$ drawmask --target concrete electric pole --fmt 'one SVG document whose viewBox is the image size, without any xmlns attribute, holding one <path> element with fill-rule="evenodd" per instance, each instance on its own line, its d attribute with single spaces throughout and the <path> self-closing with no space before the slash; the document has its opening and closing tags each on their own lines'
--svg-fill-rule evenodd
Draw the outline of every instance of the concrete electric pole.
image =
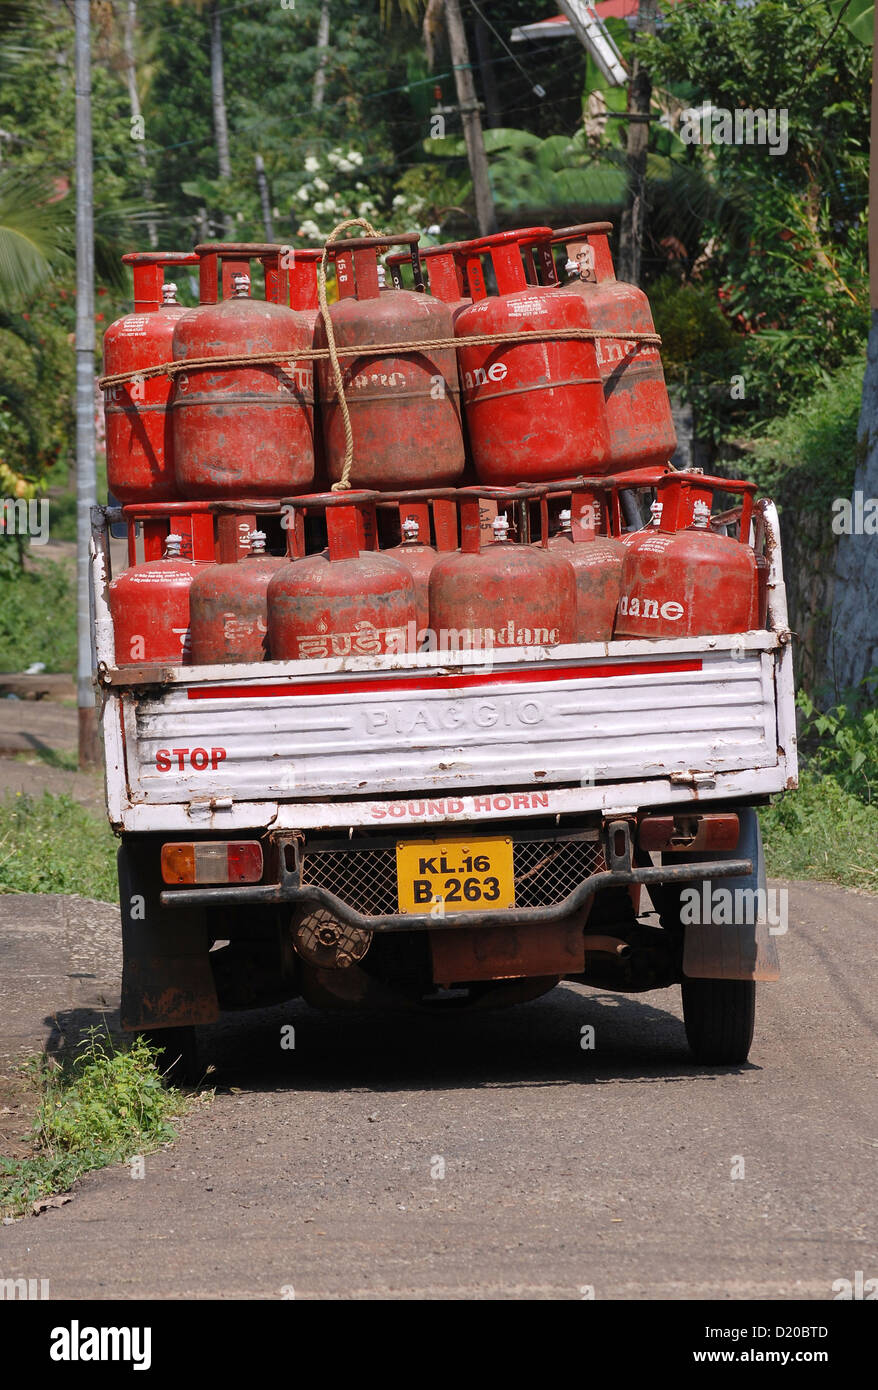
<svg viewBox="0 0 878 1390">
<path fill-rule="evenodd" d="M 79 767 L 94 766 L 100 758 L 92 670 L 92 621 L 89 584 L 89 546 L 91 535 L 91 510 L 96 502 L 94 353 L 95 347 L 94 304 L 93 187 L 91 99 L 90 0 L 75 0 L 75 82 L 76 270 L 77 294 L 75 336 L 76 384 L 77 575 L 77 686 Z"/>
</svg>

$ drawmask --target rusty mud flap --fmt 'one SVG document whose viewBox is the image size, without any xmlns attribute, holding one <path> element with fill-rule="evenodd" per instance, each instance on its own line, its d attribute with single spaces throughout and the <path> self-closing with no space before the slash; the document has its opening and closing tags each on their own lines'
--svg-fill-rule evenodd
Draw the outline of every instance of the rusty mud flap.
<svg viewBox="0 0 878 1390">
<path fill-rule="evenodd" d="M 786 922 L 769 923 L 765 862 L 758 818 L 754 808 L 741 808 L 739 849 L 734 854 L 718 852 L 718 865 L 691 863 L 691 867 L 698 869 L 698 889 L 685 906 L 680 899 L 673 906 L 674 917 L 678 915 L 684 930 L 683 974 L 688 978 L 776 981 L 781 976 L 776 937 L 786 931 Z M 737 855 L 740 851 L 748 855 L 752 866 L 750 871 L 742 873 Z"/>
</svg>

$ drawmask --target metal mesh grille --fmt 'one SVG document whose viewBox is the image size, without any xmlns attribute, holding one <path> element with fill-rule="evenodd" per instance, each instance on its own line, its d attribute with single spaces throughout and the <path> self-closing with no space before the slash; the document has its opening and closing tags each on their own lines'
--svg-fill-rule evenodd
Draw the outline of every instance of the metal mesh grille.
<svg viewBox="0 0 878 1390">
<path fill-rule="evenodd" d="M 302 883 L 322 887 L 333 893 L 350 907 L 366 916 L 394 915 L 397 911 L 397 882 L 395 849 L 385 848 L 367 850 L 323 851 L 306 854 L 303 861 Z"/>
<path fill-rule="evenodd" d="M 301 883 L 325 888 L 350 907 L 366 916 L 394 915 L 397 911 L 396 853 L 393 847 L 371 849 L 329 850 L 307 850 L 303 859 Z M 585 879 L 605 868 L 602 846 L 596 841 L 572 840 L 514 840 L 514 868 L 517 908 L 548 907 L 561 902 Z"/>
<path fill-rule="evenodd" d="M 514 844 L 514 869 L 517 907 L 545 907 L 561 902 L 585 879 L 604 868 L 603 851 L 598 841 L 553 840 L 548 841 L 522 841 Z"/>
</svg>

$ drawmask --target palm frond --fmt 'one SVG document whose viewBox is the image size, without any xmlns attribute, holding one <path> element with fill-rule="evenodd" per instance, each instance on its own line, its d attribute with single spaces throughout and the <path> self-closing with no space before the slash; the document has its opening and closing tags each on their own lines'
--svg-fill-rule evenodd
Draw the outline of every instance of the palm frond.
<svg viewBox="0 0 878 1390">
<path fill-rule="evenodd" d="M 413 21 L 417 20 L 423 7 L 423 0 L 380 0 L 380 21 L 383 26 L 388 27 L 397 14 Z"/>
<path fill-rule="evenodd" d="M 0 287 L 9 298 L 25 296 L 56 268 L 71 258 L 72 236 L 70 214 L 64 200 L 50 201 L 58 196 L 50 182 L 38 176 L 5 172 L 0 174 Z"/>
<path fill-rule="evenodd" d="M 22 28 L 32 15 L 33 7 L 32 0 L 4 0 L 0 7 L 0 40 Z"/>
</svg>

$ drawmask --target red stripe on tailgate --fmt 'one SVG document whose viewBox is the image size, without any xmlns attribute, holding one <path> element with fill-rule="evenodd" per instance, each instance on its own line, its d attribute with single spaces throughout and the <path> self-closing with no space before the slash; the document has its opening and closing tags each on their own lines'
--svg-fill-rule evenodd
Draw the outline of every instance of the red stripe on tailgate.
<svg viewBox="0 0 878 1390">
<path fill-rule="evenodd" d="M 674 661 L 655 661 L 636 664 L 612 663 L 567 667 L 551 670 L 524 668 L 489 674 L 471 674 L 439 676 L 374 677 L 362 678 L 352 675 L 343 679 L 293 681 L 281 684 L 247 685 L 223 685 L 188 688 L 189 700 L 209 699 L 294 697 L 298 694 L 327 695 L 374 693 L 382 694 L 407 690 L 463 689 L 483 685 L 540 683 L 617 676 L 637 676 L 701 671 L 702 659 Z"/>
</svg>

